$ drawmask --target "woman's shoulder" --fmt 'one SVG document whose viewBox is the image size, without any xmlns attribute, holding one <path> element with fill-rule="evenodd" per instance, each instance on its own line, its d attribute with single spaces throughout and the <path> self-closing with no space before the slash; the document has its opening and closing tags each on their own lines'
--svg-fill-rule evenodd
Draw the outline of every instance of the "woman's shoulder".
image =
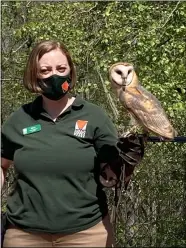
<svg viewBox="0 0 186 248">
<path fill-rule="evenodd" d="M 92 115 L 101 116 L 108 117 L 108 114 L 104 107 L 97 103 L 90 100 L 82 99 L 82 100 L 84 104 L 84 106 L 88 112 L 89 111 L 91 114 Z"/>
<path fill-rule="evenodd" d="M 16 109 L 11 113 L 10 114 L 4 121 L 3 119 L 3 125 L 2 125 L 3 127 L 12 126 L 16 125 L 24 119 L 24 115 L 27 114 L 25 110 L 29 109 L 31 107 L 32 103 L 33 102 L 30 102 L 23 104 Z"/>
</svg>

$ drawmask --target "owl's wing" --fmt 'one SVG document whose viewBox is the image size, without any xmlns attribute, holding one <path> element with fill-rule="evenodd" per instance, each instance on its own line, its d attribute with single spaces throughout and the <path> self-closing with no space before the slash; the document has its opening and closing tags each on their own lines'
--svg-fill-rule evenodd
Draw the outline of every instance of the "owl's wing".
<svg viewBox="0 0 186 248">
<path fill-rule="evenodd" d="M 174 138 L 175 134 L 175 131 L 171 125 L 171 124 L 168 119 L 167 116 L 160 103 L 155 96 L 146 90 L 146 89 L 139 85 L 140 86 L 134 87 L 126 87 L 125 91 L 121 95 L 121 102 L 124 102 L 125 106 L 130 113 L 134 116 L 138 123 L 144 127 L 144 128 L 157 134 L 163 137 L 170 138 L 170 139 Z"/>
</svg>

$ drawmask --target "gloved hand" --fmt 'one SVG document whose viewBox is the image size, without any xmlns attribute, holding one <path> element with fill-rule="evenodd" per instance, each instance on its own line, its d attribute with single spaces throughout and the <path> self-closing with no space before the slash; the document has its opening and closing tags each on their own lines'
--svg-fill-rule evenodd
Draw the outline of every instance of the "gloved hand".
<svg viewBox="0 0 186 248">
<path fill-rule="evenodd" d="M 124 137 L 120 137 L 118 142 L 117 145 L 120 151 L 120 155 L 125 162 L 130 165 L 135 166 L 140 163 L 144 155 L 144 142 L 143 137 L 135 135 L 136 134 L 129 134 L 128 136 Z"/>
<path fill-rule="evenodd" d="M 126 189 L 130 180 L 134 170 L 137 165 L 142 161 L 144 154 L 144 141 L 143 137 L 140 137 L 134 134 L 129 134 L 128 136 L 119 138 L 119 141 L 117 145 L 120 151 L 120 155 L 123 161 L 123 163 L 125 166 L 125 179 L 124 177 L 125 183 L 125 189 Z"/>
<path fill-rule="evenodd" d="M 125 171 L 125 187 L 126 189 L 129 182 L 135 167 L 136 166 L 140 163 L 144 155 L 144 145 L 143 138 L 133 134 L 129 134 L 128 136 L 124 137 L 120 137 L 118 140 L 117 147 L 119 152 L 117 158 L 115 158 L 108 163 L 104 164 L 102 164 L 102 166 L 100 174 L 100 181 L 104 187 L 112 187 L 116 185 L 117 183 L 119 186 L 120 181 L 121 169 L 122 171 L 124 165 Z"/>
</svg>

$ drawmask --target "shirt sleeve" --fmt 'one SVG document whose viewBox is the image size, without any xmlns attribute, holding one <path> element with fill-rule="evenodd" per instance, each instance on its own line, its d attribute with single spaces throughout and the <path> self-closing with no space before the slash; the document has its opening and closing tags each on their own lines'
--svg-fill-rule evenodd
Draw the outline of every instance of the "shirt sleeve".
<svg viewBox="0 0 186 248">
<path fill-rule="evenodd" d="M 1 133 L 1 157 L 9 160 L 13 160 L 14 154 L 16 147 L 15 149 L 15 144 L 7 138 L 5 134 Z"/>
<path fill-rule="evenodd" d="M 15 150 L 17 149 L 16 144 L 16 143 L 10 138 L 14 136 L 14 129 L 13 125 L 14 121 L 14 117 L 13 119 L 14 114 L 11 114 L 7 120 L 3 123 L 1 130 L 1 157 L 6 159 L 11 160 L 13 161 L 14 155 Z"/>
<path fill-rule="evenodd" d="M 103 121 L 101 126 L 97 127 L 95 131 L 94 142 L 94 146 L 97 153 L 97 156 L 100 163 L 108 163 L 114 160 L 118 157 L 119 153 L 116 144 L 117 146 L 118 138 L 118 134 L 116 129 L 110 118 L 105 114 L 104 117 L 104 121 Z"/>
</svg>

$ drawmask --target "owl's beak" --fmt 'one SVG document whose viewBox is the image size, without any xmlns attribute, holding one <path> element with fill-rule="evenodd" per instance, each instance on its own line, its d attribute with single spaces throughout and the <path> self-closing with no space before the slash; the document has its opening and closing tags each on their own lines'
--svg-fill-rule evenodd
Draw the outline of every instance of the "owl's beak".
<svg viewBox="0 0 186 248">
<path fill-rule="evenodd" d="M 126 77 L 122 77 L 122 87 L 125 87 L 127 84 L 126 80 L 128 79 Z"/>
<path fill-rule="evenodd" d="M 123 85 L 122 88 L 123 91 L 125 91 L 126 85 Z"/>
</svg>

